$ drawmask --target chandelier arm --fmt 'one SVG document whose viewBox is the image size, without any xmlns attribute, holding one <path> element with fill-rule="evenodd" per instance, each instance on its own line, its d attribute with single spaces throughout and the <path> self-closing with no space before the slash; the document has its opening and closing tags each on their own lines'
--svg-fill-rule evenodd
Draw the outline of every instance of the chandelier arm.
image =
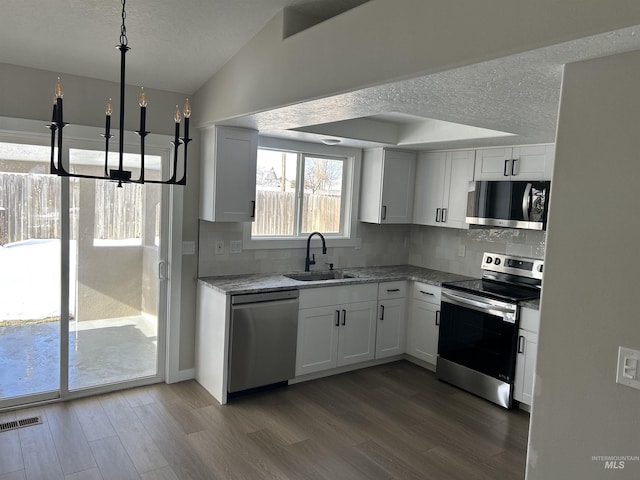
<svg viewBox="0 0 640 480">
<path fill-rule="evenodd" d="M 57 174 L 58 170 L 55 163 L 55 142 L 57 127 L 55 123 L 52 123 L 46 126 L 51 130 L 51 144 L 50 167 L 50 174 Z"/>
</svg>

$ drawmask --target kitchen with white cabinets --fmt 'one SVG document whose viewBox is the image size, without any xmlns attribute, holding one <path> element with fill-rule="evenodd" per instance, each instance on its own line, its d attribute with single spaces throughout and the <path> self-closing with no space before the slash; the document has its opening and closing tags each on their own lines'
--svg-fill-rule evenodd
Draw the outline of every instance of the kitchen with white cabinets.
<svg viewBox="0 0 640 480">
<path fill-rule="evenodd" d="M 465 221 L 468 188 L 475 180 L 491 178 L 515 182 L 517 175 L 530 179 L 543 175 L 546 180 L 553 164 L 553 145 L 490 148 L 426 152 L 415 152 L 381 148 L 365 150 L 362 161 L 359 218 L 356 235 L 362 238 L 360 247 L 332 247 L 329 239 L 326 259 L 318 258 L 319 264 L 329 262 L 348 277 L 316 282 L 295 281 L 287 277 L 277 259 L 297 259 L 301 271 L 305 263 L 300 249 L 268 250 L 267 259 L 260 250 L 246 249 L 236 255 L 238 264 L 256 261 L 251 274 L 220 276 L 203 268 L 198 288 L 198 311 L 196 377 L 221 404 L 228 401 L 227 376 L 231 322 L 230 294 L 287 288 L 300 288 L 295 373 L 288 383 L 296 383 L 382 363 L 406 359 L 428 370 L 435 371 L 438 359 L 441 282 L 479 276 L 479 259 L 487 251 L 507 251 L 513 255 L 543 258 L 545 232 L 511 229 L 469 228 Z M 518 335 L 514 398 L 524 410 L 531 406 L 535 368 L 537 303 L 522 309 L 523 323 Z M 201 221 L 201 242 L 212 244 L 217 239 L 239 234 L 239 222 Z M 404 252 L 404 260 L 388 263 L 377 253 L 379 249 Z M 226 162 L 237 163 L 233 155 L 223 156 L 209 150 L 221 169 Z M 201 250 L 201 257 L 212 255 Z"/>
</svg>

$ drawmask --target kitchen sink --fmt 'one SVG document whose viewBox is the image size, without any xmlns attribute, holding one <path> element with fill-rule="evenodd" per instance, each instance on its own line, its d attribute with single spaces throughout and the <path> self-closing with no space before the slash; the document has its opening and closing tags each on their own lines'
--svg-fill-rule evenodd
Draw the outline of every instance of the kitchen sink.
<svg viewBox="0 0 640 480">
<path fill-rule="evenodd" d="M 285 277 L 300 281 L 320 281 L 327 280 L 342 279 L 353 278 L 353 276 L 344 273 L 339 271 L 324 271 L 320 272 L 304 272 L 284 275 Z"/>
</svg>

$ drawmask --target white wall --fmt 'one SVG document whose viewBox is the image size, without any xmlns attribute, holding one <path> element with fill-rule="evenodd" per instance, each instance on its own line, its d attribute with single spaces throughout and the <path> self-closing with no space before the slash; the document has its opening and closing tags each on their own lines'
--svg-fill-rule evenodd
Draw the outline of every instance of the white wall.
<svg viewBox="0 0 640 480">
<path fill-rule="evenodd" d="M 627 461 L 623 470 L 605 470 L 605 462 L 593 460 L 592 456 L 640 456 L 640 392 L 615 383 L 618 345 L 640 349 L 640 324 L 638 304 L 638 289 L 640 222 L 638 192 L 640 173 L 640 50 L 632 53 L 568 65 L 565 70 L 557 136 L 557 150 L 548 230 L 534 407 L 532 413 L 527 474 L 528 480 L 571 479 L 640 478 L 640 461 Z"/>
<path fill-rule="evenodd" d="M 476 0 L 458 0 L 454 2 L 430 2 L 423 0 L 373 0 L 283 40 L 283 14 L 278 14 L 215 75 L 196 93 L 195 102 L 200 109 L 194 112 L 195 123 L 199 125 L 218 123 L 226 119 L 398 80 L 436 72 L 633 25 L 640 23 L 640 3 L 636 0 L 616 0 L 610 3 L 599 0 L 516 0 L 497 2 L 480 2 Z"/>
</svg>

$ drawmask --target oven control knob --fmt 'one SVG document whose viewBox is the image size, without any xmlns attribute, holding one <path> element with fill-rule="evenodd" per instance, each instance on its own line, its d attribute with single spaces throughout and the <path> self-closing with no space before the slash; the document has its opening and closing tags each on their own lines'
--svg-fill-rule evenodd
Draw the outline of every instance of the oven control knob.
<svg viewBox="0 0 640 480">
<path fill-rule="evenodd" d="M 493 262 L 493 258 L 489 256 L 486 259 L 486 263 L 489 264 L 491 264 Z"/>
<path fill-rule="evenodd" d="M 496 265 L 500 265 L 501 261 L 500 258 L 496 258 L 494 264 Z"/>
</svg>

